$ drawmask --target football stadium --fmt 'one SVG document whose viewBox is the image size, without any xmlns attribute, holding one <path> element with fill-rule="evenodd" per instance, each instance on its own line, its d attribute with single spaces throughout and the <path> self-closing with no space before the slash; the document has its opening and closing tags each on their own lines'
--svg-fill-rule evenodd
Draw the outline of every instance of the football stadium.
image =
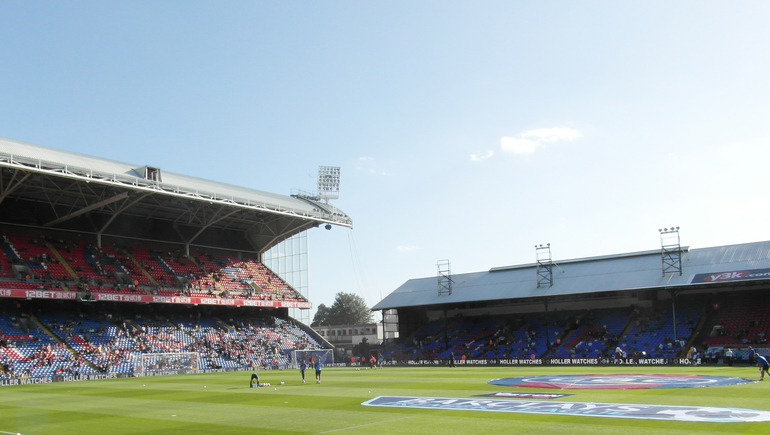
<svg viewBox="0 0 770 435">
<path fill-rule="evenodd" d="M 273 259 L 272 249 L 290 244 L 303 234 L 338 226 L 353 229 L 353 219 L 317 194 L 280 195 L 164 171 L 158 167 L 131 164 L 0 138 L 0 387 L 0 434 L 154 433 L 392 434 L 627 433 L 766 433 L 770 432 L 770 390 L 760 369 L 770 351 L 766 339 L 770 329 L 770 241 L 695 249 L 681 244 L 678 227 L 659 228 L 661 244 L 644 251 L 566 260 L 553 260 L 549 245 L 535 245 L 536 262 L 453 275 L 449 262 L 439 262 L 436 276 L 410 279 L 371 308 L 382 313 L 382 336 L 366 355 L 344 355 L 302 319 L 314 302 L 292 278 L 293 271 Z M 331 196 L 339 169 L 327 168 L 328 185 Z M 357 358 L 377 358 L 371 367 Z"/>
</svg>

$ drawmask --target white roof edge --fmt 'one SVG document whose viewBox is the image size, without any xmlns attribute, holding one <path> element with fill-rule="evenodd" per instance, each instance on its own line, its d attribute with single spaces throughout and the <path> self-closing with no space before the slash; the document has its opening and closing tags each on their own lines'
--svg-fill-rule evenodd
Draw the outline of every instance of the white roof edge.
<svg viewBox="0 0 770 435">
<path fill-rule="evenodd" d="M 0 166 L 21 168 L 42 173 L 54 173 L 58 176 L 76 178 L 108 184 L 117 184 L 123 187 L 141 190 L 151 190 L 158 193 L 226 203 L 247 208 L 261 209 L 282 214 L 295 215 L 352 228 L 352 220 L 338 209 L 332 208 L 330 213 L 326 204 L 316 204 L 287 195 L 282 195 L 216 181 L 164 171 L 160 182 L 137 177 L 136 169 L 146 167 L 161 168 L 157 165 L 137 165 L 43 146 L 0 137 Z"/>
</svg>

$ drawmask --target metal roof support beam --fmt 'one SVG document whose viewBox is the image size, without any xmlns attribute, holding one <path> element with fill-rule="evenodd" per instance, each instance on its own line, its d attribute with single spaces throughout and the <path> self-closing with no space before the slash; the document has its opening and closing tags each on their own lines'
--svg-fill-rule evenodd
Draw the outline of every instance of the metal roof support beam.
<svg viewBox="0 0 770 435">
<path fill-rule="evenodd" d="M 98 230 L 97 235 L 97 245 L 100 249 L 102 247 L 101 238 L 102 234 L 117 217 L 125 211 L 148 196 L 152 195 L 152 193 L 146 193 L 137 197 L 132 201 L 125 204 L 118 210 L 114 213 L 110 217 L 106 223 Z"/>
<path fill-rule="evenodd" d="M 232 211 L 210 221 L 202 226 L 189 240 L 185 241 L 185 244 L 188 245 L 194 241 L 200 234 L 212 225 L 240 211 L 240 210 L 236 208 L 232 210 Z M 225 208 L 224 206 L 219 209 L 217 213 L 222 212 Z"/>
<path fill-rule="evenodd" d="M 28 172 L 24 177 L 14 183 L 10 184 L 7 189 L 3 190 L 0 194 L 0 203 L 2 203 L 6 196 L 10 194 L 24 183 L 32 174 Z M 15 170 L 14 177 L 20 172 L 21 171 Z"/>
<path fill-rule="evenodd" d="M 219 204 L 239 206 L 248 209 L 289 216 L 312 219 L 352 228 L 352 219 L 340 212 L 335 212 L 332 205 L 332 212 L 321 207 L 319 202 L 314 204 L 319 210 L 311 212 L 296 209 L 264 201 L 256 201 L 252 199 L 237 197 L 233 195 L 201 191 L 193 187 L 157 182 L 125 174 L 102 173 L 91 169 L 71 166 L 40 159 L 31 159 L 11 154 L 0 152 L 0 167 L 9 167 L 13 169 L 50 175 L 58 177 L 146 191 L 150 190 L 154 192 L 186 199 L 203 200 Z"/>
<path fill-rule="evenodd" d="M 672 302 L 671 301 L 672 307 L 672 314 L 673 330 L 674 340 L 680 340 L 677 334 L 676 309 L 676 298 L 677 292 L 674 290 L 670 290 L 669 293 L 670 293 Z"/>
<path fill-rule="evenodd" d="M 338 226 L 352 228 L 352 220 L 333 205 L 307 199 L 303 200 L 171 173 L 164 173 L 162 178 L 146 177 L 147 170 L 137 171 L 136 165 L 74 154 L 0 138 L 0 196 L 10 202 L 0 202 L 4 210 L 15 210 L 11 202 L 23 198 L 23 213 L 11 213 L 14 222 L 67 231 L 85 232 L 93 235 L 95 241 L 113 237 L 159 241 L 197 246 L 202 243 L 208 247 L 226 249 L 232 236 L 243 235 L 246 243 L 237 250 L 261 252 L 296 233 L 320 226 Z M 122 192 L 128 192 L 129 198 L 104 200 Z M 152 226 L 143 226 L 141 219 L 159 223 Z M 219 218 L 234 209 L 240 209 L 240 213 Z M 143 195 L 145 199 L 134 202 L 135 198 Z"/>
<path fill-rule="evenodd" d="M 294 234 L 300 233 L 314 227 L 318 226 L 319 223 L 311 221 L 299 226 L 293 227 L 287 224 L 283 229 L 271 228 L 268 226 L 269 224 L 264 225 L 263 231 L 266 229 L 271 229 L 274 236 L 262 245 L 266 247 L 265 250 L 269 249 Z M 254 244 L 250 242 L 253 246 Z"/>
<path fill-rule="evenodd" d="M 53 221 L 43 224 L 43 227 L 51 227 L 60 223 L 89 212 L 120 200 L 124 199 L 128 197 L 127 191 L 122 193 L 114 196 L 103 200 L 86 207 L 80 209 L 67 215 L 61 217 Z"/>
</svg>

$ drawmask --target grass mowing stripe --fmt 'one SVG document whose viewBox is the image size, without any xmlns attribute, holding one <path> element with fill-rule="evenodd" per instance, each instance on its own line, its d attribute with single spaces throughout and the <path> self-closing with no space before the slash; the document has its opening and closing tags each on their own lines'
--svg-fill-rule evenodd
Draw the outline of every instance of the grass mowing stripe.
<svg viewBox="0 0 770 435">
<path fill-rule="evenodd" d="M 439 367 L 407 367 L 357 371 L 349 368 L 324 368 L 323 384 L 302 384 L 297 370 L 263 371 L 259 376 L 274 387 L 254 389 L 247 388 L 250 372 L 185 375 L 2 387 L 0 398 L 0 429 L 30 434 L 57 433 L 106 433 L 108 428 L 111 435 L 216 433 L 220 434 L 267 433 L 294 435 L 327 433 L 342 434 L 460 434 L 483 433 L 487 435 L 526 433 L 571 435 L 617 433 L 625 435 L 659 434 L 770 433 L 770 423 L 700 423 L 550 415 L 519 414 L 431 409 L 380 408 L 361 406 L 362 402 L 381 395 L 466 398 L 495 391 L 557 392 L 530 388 L 508 388 L 486 384 L 490 379 L 506 377 L 577 374 L 635 373 L 652 374 L 693 374 L 756 377 L 757 369 L 747 367 L 532 367 L 475 367 L 451 369 Z M 723 387 L 647 390 L 568 390 L 573 396 L 552 401 L 560 401 L 719 406 L 770 410 L 770 382 Z"/>
<path fill-rule="evenodd" d="M 405 416 L 403 417 L 399 417 L 391 419 L 359 425 L 351 427 L 339 428 L 331 430 L 320 432 L 316 432 L 315 434 L 321 434 L 332 433 L 342 431 L 347 431 L 369 426 L 386 424 L 399 420 L 403 420 L 411 418 L 414 418 L 414 416 Z"/>
<path fill-rule="evenodd" d="M 248 405 L 228 403 L 176 401 L 161 399 L 150 400 L 117 398 L 109 401 L 93 400 L 93 397 L 71 396 L 66 401 L 55 395 L 33 395 L 17 394 L 14 404 L 0 398 L 0 402 L 7 402 L 8 407 L 0 410 L 0 419 L 6 421 L 6 413 L 12 408 L 35 409 L 39 415 L 46 415 L 46 412 L 65 412 L 80 413 L 91 416 L 102 415 L 120 420 L 122 425 L 131 419 L 154 420 L 160 421 L 169 420 L 215 425 L 253 427 L 268 430 L 303 430 L 307 426 L 305 421 L 297 421 L 297 408 L 290 406 L 286 397 L 273 396 L 271 405 L 254 403 Z M 352 406 L 350 400 L 331 397 L 324 400 L 324 408 L 307 408 L 302 410 L 302 420 L 307 419 L 316 422 L 316 430 L 328 430 L 337 428 L 342 421 L 351 426 L 370 422 L 380 417 L 379 413 L 350 411 L 343 408 Z M 355 401 L 352 405 L 357 407 L 359 402 Z"/>
</svg>

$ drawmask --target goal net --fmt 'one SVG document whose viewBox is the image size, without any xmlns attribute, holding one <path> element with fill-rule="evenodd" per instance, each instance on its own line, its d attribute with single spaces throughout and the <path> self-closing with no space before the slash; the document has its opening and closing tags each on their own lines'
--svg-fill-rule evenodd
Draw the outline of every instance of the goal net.
<svg viewBox="0 0 770 435">
<path fill-rule="evenodd" d="M 134 374 L 137 376 L 144 376 L 162 374 L 190 373 L 199 369 L 199 354 L 195 352 L 185 352 L 181 353 L 154 353 L 142 354 L 134 359 Z"/>
<path fill-rule="evenodd" d="M 299 368 L 299 364 L 304 360 L 309 366 L 309 361 L 311 357 L 315 360 L 320 359 L 322 364 L 325 366 L 334 364 L 334 357 L 332 349 L 321 349 L 317 350 L 293 350 L 291 356 L 291 368 Z"/>
</svg>

